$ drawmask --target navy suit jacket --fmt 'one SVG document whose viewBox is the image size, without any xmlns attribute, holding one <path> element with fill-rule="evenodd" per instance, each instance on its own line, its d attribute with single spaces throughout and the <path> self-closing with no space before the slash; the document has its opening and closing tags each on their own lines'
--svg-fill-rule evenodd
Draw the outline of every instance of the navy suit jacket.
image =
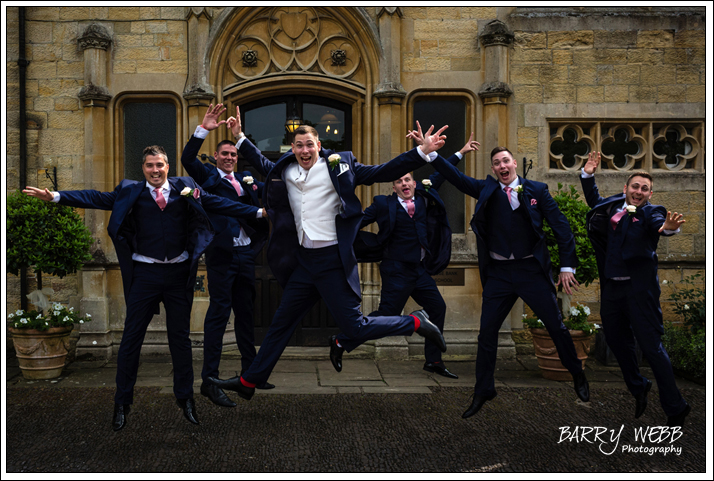
<svg viewBox="0 0 714 481">
<path fill-rule="evenodd" d="M 371 166 L 363 165 L 357 161 L 351 152 L 338 152 L 341 158 L 340 164 L 348 167 L 342 174 L 342 167 L 329 168 L 329 174 L 333 185 L 342 202 L 342 208 L 335 219 L 339 252 L 346 278 L 355 293 L 361 297 L 357 261 L 353 246 L 363 215 L 361 202 L 355 193 L 356 187 L 361 184 L 370 185 L 376 182 L 388 182 L 395 180 L 425 163 L 418 153 L 413 149 L 384 164 Z M 299 246 L 294 217 L 289 202 L 287 187 L 282 179 L 282 174 L 287 165 L 297 161 L 295 155 L 291 152 L 286 153 L 277 162 L 273 162 L 263 156 L 259 150 L 246 138 L 241 145 L 239 151 L 266 179 L 266 185 L 263 192 L 263 201 L 273 225 L 272 233 L 268 244 L 268 262 L 274 275 L 283 288 L 297 266 L 297 255 Z M 319 156 L 327 160 L 334 151 L 321 149 Z"/>
<path fill-rule="evenodd" d="M 181 158 L 181 162 L 189 174 L 203 189 L 212 194 L 219 195 L 238 202 L 242 202 L 233 187 L 227 188 L 216 166 L 202 163 L 196 156 L 204 140 L 196 137 L 192 136 L 186 145 Z M 214 250 L 215 255 L 207 258 L 206 262 L 216 269 L 226 271 L 230 264 L 224 260 L 232 258 L 233 238 L 231 230 L 231 220 L 223 214 L 212 212 L 207 212 L 216 232 L 215 238 L 208 249 Z M 261 251 L 268 237 L 269 226 L 267 218 L 259 219 L 239 219 L 239 222 L 251 241 L 251 247 L 256 255 Z M 255 181 L 251 186 L 241 180 L 246 176 L 253 176 L 250 172 L 246 171 L 241 173 L 234 172 L 234 176 L 250 199 L 249 205 L 259 207 L 264 183 Z"/>
<path fill-rule="evenodd" d="M 424 259 L 424 265 L 426 272 L 430 275 L 435 275 L 447 268 L 451 255 L 451 244 L 452 232 L 449 224 L 445 205 L 437 192 L 445 179 L 439 172 L 435 172 L 429 178 L 433 185 L 427 190 L 420 181 L 416 183 L 415 196 L 423 198 L 427 211 L 427 253 Z M 394 230 L 397 214 L 397 209 L 402 207 L 399 202 L 397 193 L 388 196 L 382 195 L 374 197 L 373 203 L 364 211 L 365 215 L 361 223 L 362 228 L 376 221 L 379 229 L 376 239 L 382 250 L 386 246 Z M 454 154 L 446 160 L 456 166 L 461 159 Z"/>
<path fill-rule="evenodd" d="M 660 235 L 673 235 L 658 232 L 666 219 L 667 211 L 663 206 L 653 205 L 648 202 L 643 206 L 638 208 L 633 215 L 626 214 L 621 220 L 622 227 L 620 253 L 631 278 L 634 291 L 645 295 L 658 302 L 660 294 L 660 289 L 657 275 L 658 261 L 656 251 Z M 594 247 L 600 278 L 604 281 L 604 268 L 607 257 L 607 230 L 611 228 L 610 219 L 614 213 L 613 209 L 623 205 L 625 201 L 625 194 L 621 193 L 607 198 L 601 198 L 594 178 L 580 178 L 587 203 L 592 209 L 586 217 L 588 235 Z"/>
<path fill-rule="evenodd" d="M 99 209 L 112 211 L 107 228 L 110 237 L 114 243 L 121 271 L 126 303 L 131 287 L 133 268 L 132 251 L 131 246 L 135 245 L 134 238 L 136 234 L 125 220 L 146 185 L 146 181 L 136 181 L 124 179 L 112 192 L 103 192 L 91 190 L 61 191 L 59 203 L 73 207 Z M 226 213 L 238 217 L 248 218 L 256 216 L 257 208 L 209 194 L 199 187 L 191 177 L 169 177 L 168 181 L 172 190 L 174 189 L 180 193 L 185 187 L 198 188 L 200 193 L 199 199 L 183 196 L 177 201 L 187 202 L 189 206 L 189 239 L 187 248 L 191 262 L 191 274 L 186 287 L 191 293 L 194 284 L 199 258 L 214 238 L 214 229 L 204 209 Z"/>
<path fill-rule="evenodd" d="M 578 264 L 573 235 L 566 217 L 561 212 L 549 192 L 547 184 L 518 177 L 524 191 L 518 195 L 519 201 L 525 208 L 530 219 L 530 223 L 537 240 L 533 248 L 533 254 L 546 275 L 554 292 L 555 286 L 552 281 L 551 264 L 550 257 L 543 228 L 543 219 L 547 220 L 555 235 L 559 248 L 561 266 L 576 268 Z M 491 259 L 487 242 L 487 228 L 486 209 L 490 196 L 500 188 L 500 183 L 490 175 L 484 180 L 474 179 L 462 173 L 439 155 L 431 164 L 452 184 L 464 193 L 478 199 L 470 225 L 477 237 L 478 257 L 482 286 L 486 285 L 488 270 Z"/>
</svg>

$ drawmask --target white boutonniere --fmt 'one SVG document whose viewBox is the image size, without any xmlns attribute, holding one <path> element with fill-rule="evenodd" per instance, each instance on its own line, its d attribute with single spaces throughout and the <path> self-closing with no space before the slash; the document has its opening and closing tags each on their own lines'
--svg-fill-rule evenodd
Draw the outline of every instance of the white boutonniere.
<svg viewBox="0 0 714 481">
<path fill-rule="evenodd" d="M 331 170 L 335 170 L 334 169 L 339 163 L 341 159 L 340 155 L 338 154 L 333 154 L 328 157 L 328 162 Z"/>
<path fill-rule="evenodd" d="M 431 180 L 427 179 L 423 179 L 422 182 L 422 184 L 427 192 L 428 192 L 432 185 L 432 184 Z"/>
<path fill-rule="evenodd" d="M 181 191 L 180 195 L 184 196 L 185 197 L 193 197 L 194 199 L 198 199 L 200 195 L 200 191 L 196 188 L 192 189 L 188 187 L 186 187 Z"/>
<path fill-rule="evenodd" d="M 255 185 L 254 180 L 255 179 L 251 176 L 246 176 L 241 180 L 247 185 L 252 186 L 252 190 L 257 190 L 257 185 Z"/>
<path fill-rule="evenodd" d="M 522 194 L 524 190 L 524 188 L 522 184 L 520 184 L 514 189 L 517 194 Z"/>
<path fill-rule="evenodd" d="M 633 205 L 627 205 L 626 210 L 629 216 L 636 214 L 637 207 Z"/>
</svg>

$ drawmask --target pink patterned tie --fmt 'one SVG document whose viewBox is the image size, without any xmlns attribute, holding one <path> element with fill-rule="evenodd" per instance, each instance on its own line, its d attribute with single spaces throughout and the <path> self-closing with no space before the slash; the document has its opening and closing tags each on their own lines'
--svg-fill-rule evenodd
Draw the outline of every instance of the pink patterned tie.
<svg viewBox="0 0 714 481">
<path fill-rule="evenodd" d="M 621 219 L 626 213 L 626 209 L 624 209 L 614 215 L 611 219 L 611 223 L 613 230 L 616 230 L 617 225 Z"/>
<path fill-rule="evenodd" d="M 412 217 L 413 217 L 415 210 L 413 199 L 405 199 L 405 201 L 407 205 L 407 211 L 409 216 Z"/>
<path fill-rule="evenodd" d="M 239 183 L 234 177 L 231 173 L 225 176 L 225 178 L 228 179 L 235 189 L 239 197 L 243 195 L 243 192 L 241 187 Z"/>
<path fill-rule="evenodd" d="M 162 188 L 157 188 L 155 189 L 156 195 L 156 202 L 162 211 L 163 211 L 167 204 L 166 200 L 163 195 L 162 190 Z"/>
<path fill-rule="evenodd" d="M 514 205 L 513 199 L 511 195 L 511 192 L 514 190 L 510 187 L 508 186 L 504 188 L 505 192 L 506 193 L 510 204 L 513 210 L 514 209 L 515 211 L 516 207 Z"/>
</svg>

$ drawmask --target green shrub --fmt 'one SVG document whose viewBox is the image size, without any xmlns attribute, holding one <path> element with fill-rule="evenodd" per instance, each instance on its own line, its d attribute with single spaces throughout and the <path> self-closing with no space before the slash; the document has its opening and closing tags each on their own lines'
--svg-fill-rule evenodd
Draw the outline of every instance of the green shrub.
<svg viewBox="0 0 714 481">
<path fill-rule="evenodd" d="M 89 250 L 93 240 L 91 234 L 78 214 L 70 207 L 43 201 L 17 191 L 7 197 L 7 223 L 6 227 L 7 243 L 7 272 L 18 276 L 19 269 L 32 267 L 37 271 L 60 277 L 76 272 L 86 262 L 92 259 Z"/>
<path fill-rule="evenodd" d="M 674 302 L 675 306 L 673 310 L 682 317 L 684 324 L 692 330 L 692 332 L 704 331 L 706 321 L 705 290 L 694 286 L 695 282 L 702 278 L 702 273 L 700 272 L 684 278 L 681 283 L 686 288 L 678 288 L 676 283 L 673 284 L 674 292 L 670 294 L 669 299 Z M 663 284 L 667 284 L 668 280 L 662 280 Z"/>
<path fill-rule="evenodd" d="M 668 322 L 665 325 L 665 333 L 662 339 L 662 343 L 669 355 L 673 367 L 688 373 L 696 377 L 704 377 L 706 370 L 706 335 L 704 329 L 694 332 L 687 327 L 674 325 Z"/>
<path fill-rule="evenodd" d="M 582 285 L 587 286 L 598 278 L 597 265 L 594 250 L 588 236 L 586 225 L 586 215 L 590 210 L 587 204 L 580 199 L 580 195 L 572 184 L 564 189 L 562 184 L 558 182 L 558 190 L 552 196 L 561 211 L 567 219 L 574 236 L 577 257 L 579 261 L 575 276 L 577 281 Z M 558 244 L 552 229 L 545 220 L 543 229 L 546 236 L 547 245 L 551 258 L 553 279 L 557 281 L 561 268 Z"/>
</svg>

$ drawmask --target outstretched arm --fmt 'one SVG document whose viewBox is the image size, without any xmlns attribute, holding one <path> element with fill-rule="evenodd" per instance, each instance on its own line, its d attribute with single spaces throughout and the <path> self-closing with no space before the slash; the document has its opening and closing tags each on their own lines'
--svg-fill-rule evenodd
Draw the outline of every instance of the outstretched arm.
<svg viewBox="0 0 714 481">
<path fill-rule="evenodd" d="M 234 201 L 221 196 L 213 195 L 200 188 L 201 196 L 201 204 L 206 211 L 227 216 L 240 218 L 251 219 L 267 217 L 267 213 L 264 209 L 249 205 L 238 201 Z"/>
<path fill-rule="evenodd" d="M 601 152 L 589 152 L 588 160 L 582 170 L 584 175 L 580 176 L 582 186 L 586 201 L 589 207 L 593 208 L 604 199 L 599 195 L 599 191 L 595 182 L 594 175 L 595 172 L 600 163 L 601 157 Z"/>
<path fill-rule="evenodd" d="M 82 190 L 53 192 L 46 189 L 40 189 L 32 186 L 28 186 L 22 191 L 27 195 L 38 198 L 44 201 L 49 202 L 54 201 L 56 194 L 58 203 L 72 207 L 108 210 L 112 210 L 120 186 L 117 186 L 115 190 L 111 192 L 102 192 L 95 190 Z"/>
</svg>

